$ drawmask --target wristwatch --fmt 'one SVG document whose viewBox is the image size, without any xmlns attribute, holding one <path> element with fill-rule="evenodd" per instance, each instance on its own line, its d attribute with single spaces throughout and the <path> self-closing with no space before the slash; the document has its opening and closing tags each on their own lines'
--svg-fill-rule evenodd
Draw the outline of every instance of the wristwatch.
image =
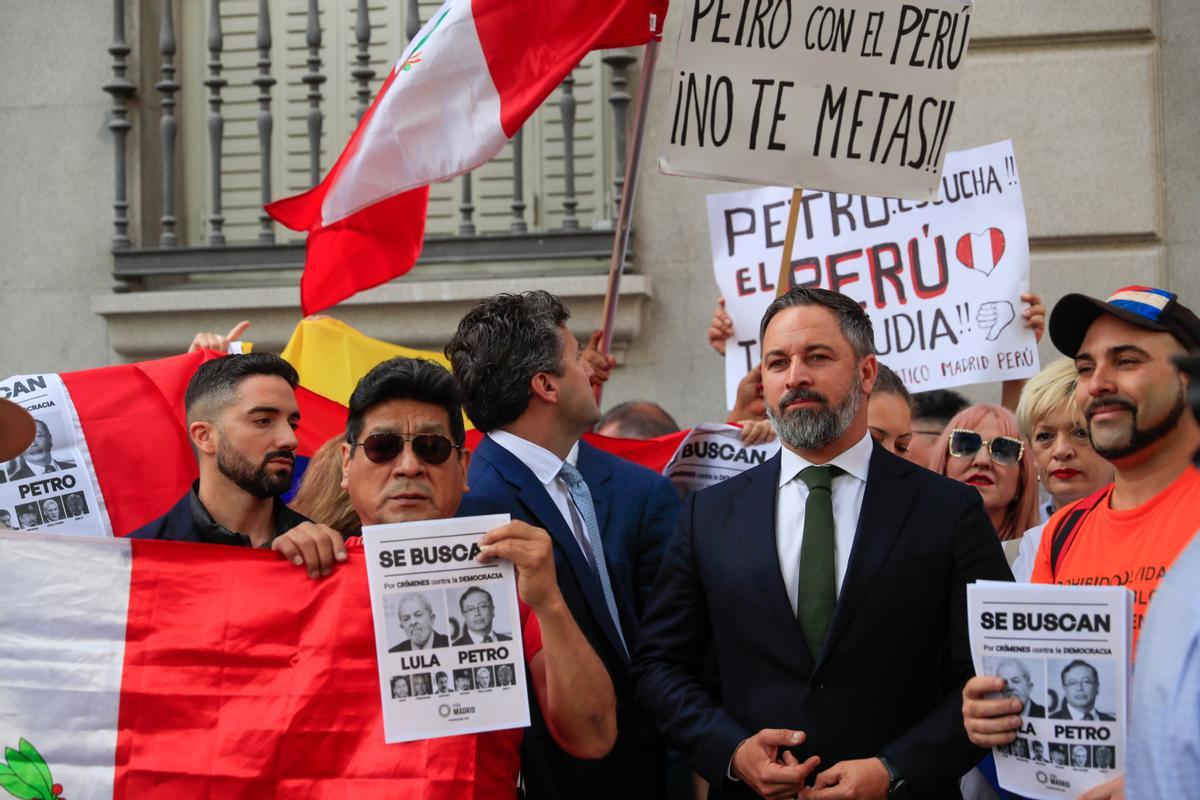
<svg viewBox="0 0 1200 800">
<path fill-rule="evenodd" d="M 908 783 L 886 756 L 878 753 L 877 757 L 884 767 L 888 774 L 889 779 L 889 783 L 887 796 L 888 800 L 912 800 L 913 796 Z"/>
</svg>

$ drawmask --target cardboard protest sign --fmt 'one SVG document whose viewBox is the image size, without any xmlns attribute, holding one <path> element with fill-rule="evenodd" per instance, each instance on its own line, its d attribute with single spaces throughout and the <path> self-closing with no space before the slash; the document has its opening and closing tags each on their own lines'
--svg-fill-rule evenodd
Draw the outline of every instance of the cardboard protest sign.
<svg viewBox="0 0 1200 800">
<path fill-rule="evenodd" d="M 687 433 L 662 473 L 671 480 L 680 496 L 717 484 L 754 466 L 764 463 L 778 452 L 781 446 L 778 440 L 755 445 L 745 445 L 740 438 L 741 430 L 733 424 L 700 424 Z"/>
<path fill-rule="evenodd" d="M 13 399 L 33 415 L 36 425 L 35 439 L 23 453 L 0 466 L 0 526 L 16 530 L 104 536 L 112 536 L 112 531 L 99 488 L 94 481 L 90 455 L 73 403 L 62 379 L 56 374 L 13 376 L 0 382 L 0 395 Z"/>
<path fill-rule="evenodd" d="M 791 0 L 689 0 L 682 5 L 683 20 L 672 77 L 667 140 L 659 156 L 662 171 L 673 174 L 926 200 L 936 197 L 947 133 L 955 111 L 960 74 L 968 46 L 972 0 L 926 0 L 916 5 L 889 0 L 841 0 L 821 4 Z"/>
<path fill-rule="evenodd" d="M 1001 696 L 1022 700 L 1021 723 L 1014 741 L 994 749 L 1000 787 L 1028 798 L 1074 797 L 1125 772 L 1129 718 L 1133 594 L 1127 588 L 1115 586 L 1052 586 L 981 581 L 968 586 L 969 635 L 976 674 L 1000 676 L 1007 682 Z"/>
<path fill-rule="evenodd" d="M 970 150 L 948 153 L 939 198 L 929 203 L 834 193 L 804 192 L 791 262 L 791 286 L 813 286 L 839 291 L 859 301 L 873 321 L 878 356 L 915 392 L 1034 375 L 1039 367 L 1034 335 L 1022 325 L 1020 295 L 1029 289 L 1029 255 L 1027 225 L 1011 142 L 1006 141 Z M 792 190 L 783 187 L 709 195 L 709 227 L 716 280 L 736 330 L 726 349 L 727 402 L 733 406 L 738 381 L 760 360 L 759 322 L 774 296 Z"/>
<path fill-rule="evenodd" d="M 385 738 L 390 743 L 524 727 L 530 725 L 522 631 L 513 563 L 501 560 L 486 564 L 478 563 L 478 540 L 486 531 L 510 522 L 508 514 L 363 527 L 363 538 L 375 631 Z"/>
</svg>

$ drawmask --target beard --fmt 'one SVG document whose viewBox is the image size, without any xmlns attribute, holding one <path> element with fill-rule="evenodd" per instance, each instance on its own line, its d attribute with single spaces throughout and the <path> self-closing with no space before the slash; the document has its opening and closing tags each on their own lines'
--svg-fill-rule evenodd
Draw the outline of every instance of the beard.
<svg viewBox="0 0 1200 800">
<path fill-rule="evenodd" d="M 830 406 L 827 398 L 819 393 L 804 389 L 794 389 L 781 396 L 778 409 L 782 409 L 789 403 L 801 400 L 821 402 L 821 407 L 811 409 L 801 408 L 788 411 L 778 411 L 768 403 L 766 407 L 766 413 L 781 440 L 791 448 L 801 450 L 819 450 L 843 435 L 859 411 L 863 400 L 860 377 L 855 370 L 851 388 L 845 399 L 836 405 Z"/>
<path fill-rule="evenodd" d="M 263 499 L 276 497 L 284 493 L 291 487 L 293 470 L 280 471 L 278 467 L 270 467 L 268 462 L 276 458 L 286 457 L 294 462 L 294 454 L 289 451 L 269 451 L 257 467 L 238 450 L 221 438 L 218 445 L 216 465 L 219 471 L 243 490 L 256 497 Z"/>
<path fill-rule="evenodd" d="M 1085 416 L 1088 422 L 1088 431 L 1094 451 L 1106 460 L 1121 459 L 1137 453 L 1176 430 L 1187 407 L 1185 392 L 1181 385 L 1174 404 L 1162 420 L 1147 429 L 1138 428 L 1137 406 L 1131 401 L 1123 397 L 1112 397 L 1095 400 L 1089 403 L 1085 411 Z M 1130 412 L 1130 429 L 1126 441 L 1106 444 L 1097 443 L 1091 424 L 1091 419 L 1097 408 L 1117 406 Z"/>
</svg>

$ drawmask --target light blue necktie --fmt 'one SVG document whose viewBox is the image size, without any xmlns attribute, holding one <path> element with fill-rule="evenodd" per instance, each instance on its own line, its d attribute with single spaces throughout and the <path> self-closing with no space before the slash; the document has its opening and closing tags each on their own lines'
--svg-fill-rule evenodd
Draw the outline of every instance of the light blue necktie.
<svg viewBox="0 0 1200 800">
<path fill-rule="evenodd" d="M 599 580 L 608 610 L 620 638 L 627 657 L 629 652 L 626 647 L 603 550 L 591 494 L 581 474 L 573 465 L 564 462 L 559 474 L 565 483 L 584 521 L 592 557 L 592 565 Z"/>
</svg>

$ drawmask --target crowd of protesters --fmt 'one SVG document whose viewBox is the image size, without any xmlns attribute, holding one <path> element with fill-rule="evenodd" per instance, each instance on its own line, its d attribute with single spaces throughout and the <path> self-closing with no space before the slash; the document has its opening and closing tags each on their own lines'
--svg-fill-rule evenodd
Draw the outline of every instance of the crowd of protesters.
<svg viewBox="0 0 1200 800">
<path fill-rule="evenodd" d="M 1200 663 L 1195 585 L 1172 567 L 1200 576 L 1194 535 L 1200 527 L 1200 475 L 1191 463 L 1200 446 L 1200 427 L 1187 405 L 1189 378 L 1176 362 L 1200 348 L 1200 320 L 1170 292 L 1129 286 L 1102 300 L 1075 293 L 1062 298 L 1048 316 L 1037 295 L 1025 295 L 1024 323 L 1039 340 L 1045 328 L 1062 356 L 1027 381 L 1006 381 L 999 404 L 975 403 L 948 389 L 911 395 L 897 375 L 875 359 L 871 322 L 856 302 L 823 290 L 795 289 L 772 302 L 761 324 L 763 360 L 741 380 L 730 416 L 747 445 L 780 440 L 778 457 L 681 501 L 666 478 L 587 444 L 583 433 L 645 440 L 679 430 L 668 409 L 648 400 L 621 403 L 602 415 L 593 388 L 614 374 L 615 362 L 568 333 L 569 309 L 546 291 L 488 298 L 464 316 L 446 351 L 453 369 L 406 357 L 385 361 L 362 378 L 350 399 L 346 429 L 315 452 L 289 505 L 280 498 L 293 486 L 298 416 L 295 369 L 272 354 L 230 355 L 201 364 L 182 399 L 200 477 L 168 512 L 132 537 L 274 549 L 318 580 L 338 568 L 363 525 L 489 513 L 508 513 L 514 521 L 485 535 L 482 559 L 510 559 L 517 567 L 525 656 L 531 677 L 532 727 L 503 739 L 481 735 L 478 744 L 505 752 L 481 782 L 502 796 L 537 798 L 686 798 L 710 788 L 716 797 L 922 798 L 1003 796 L 994 782 L 961 780 L 994 748 L 1014 742 L 1027 700 L 1007 695 L 1004 676 L 975 675 L 966 641 L 965 586 L 979 579 L 1090 585 L 1130 572 L 1137 650 L 1128 772 L 1083 794 L 1086 799 L 1193 797 L 1200 788 Z M 8 479 L 22 469 L 55 470 L 49 441 L 13 403 L 0 404 Z M 733 325 L 719 302 L 707 335 L 721 353 Z M 246 330 L 244 322 L 225 335 L 199 334 L 192 346 L 222 351 Z M 485 436 L 472 454 L 465 448 L 464 412 Z"/>
</svg>

